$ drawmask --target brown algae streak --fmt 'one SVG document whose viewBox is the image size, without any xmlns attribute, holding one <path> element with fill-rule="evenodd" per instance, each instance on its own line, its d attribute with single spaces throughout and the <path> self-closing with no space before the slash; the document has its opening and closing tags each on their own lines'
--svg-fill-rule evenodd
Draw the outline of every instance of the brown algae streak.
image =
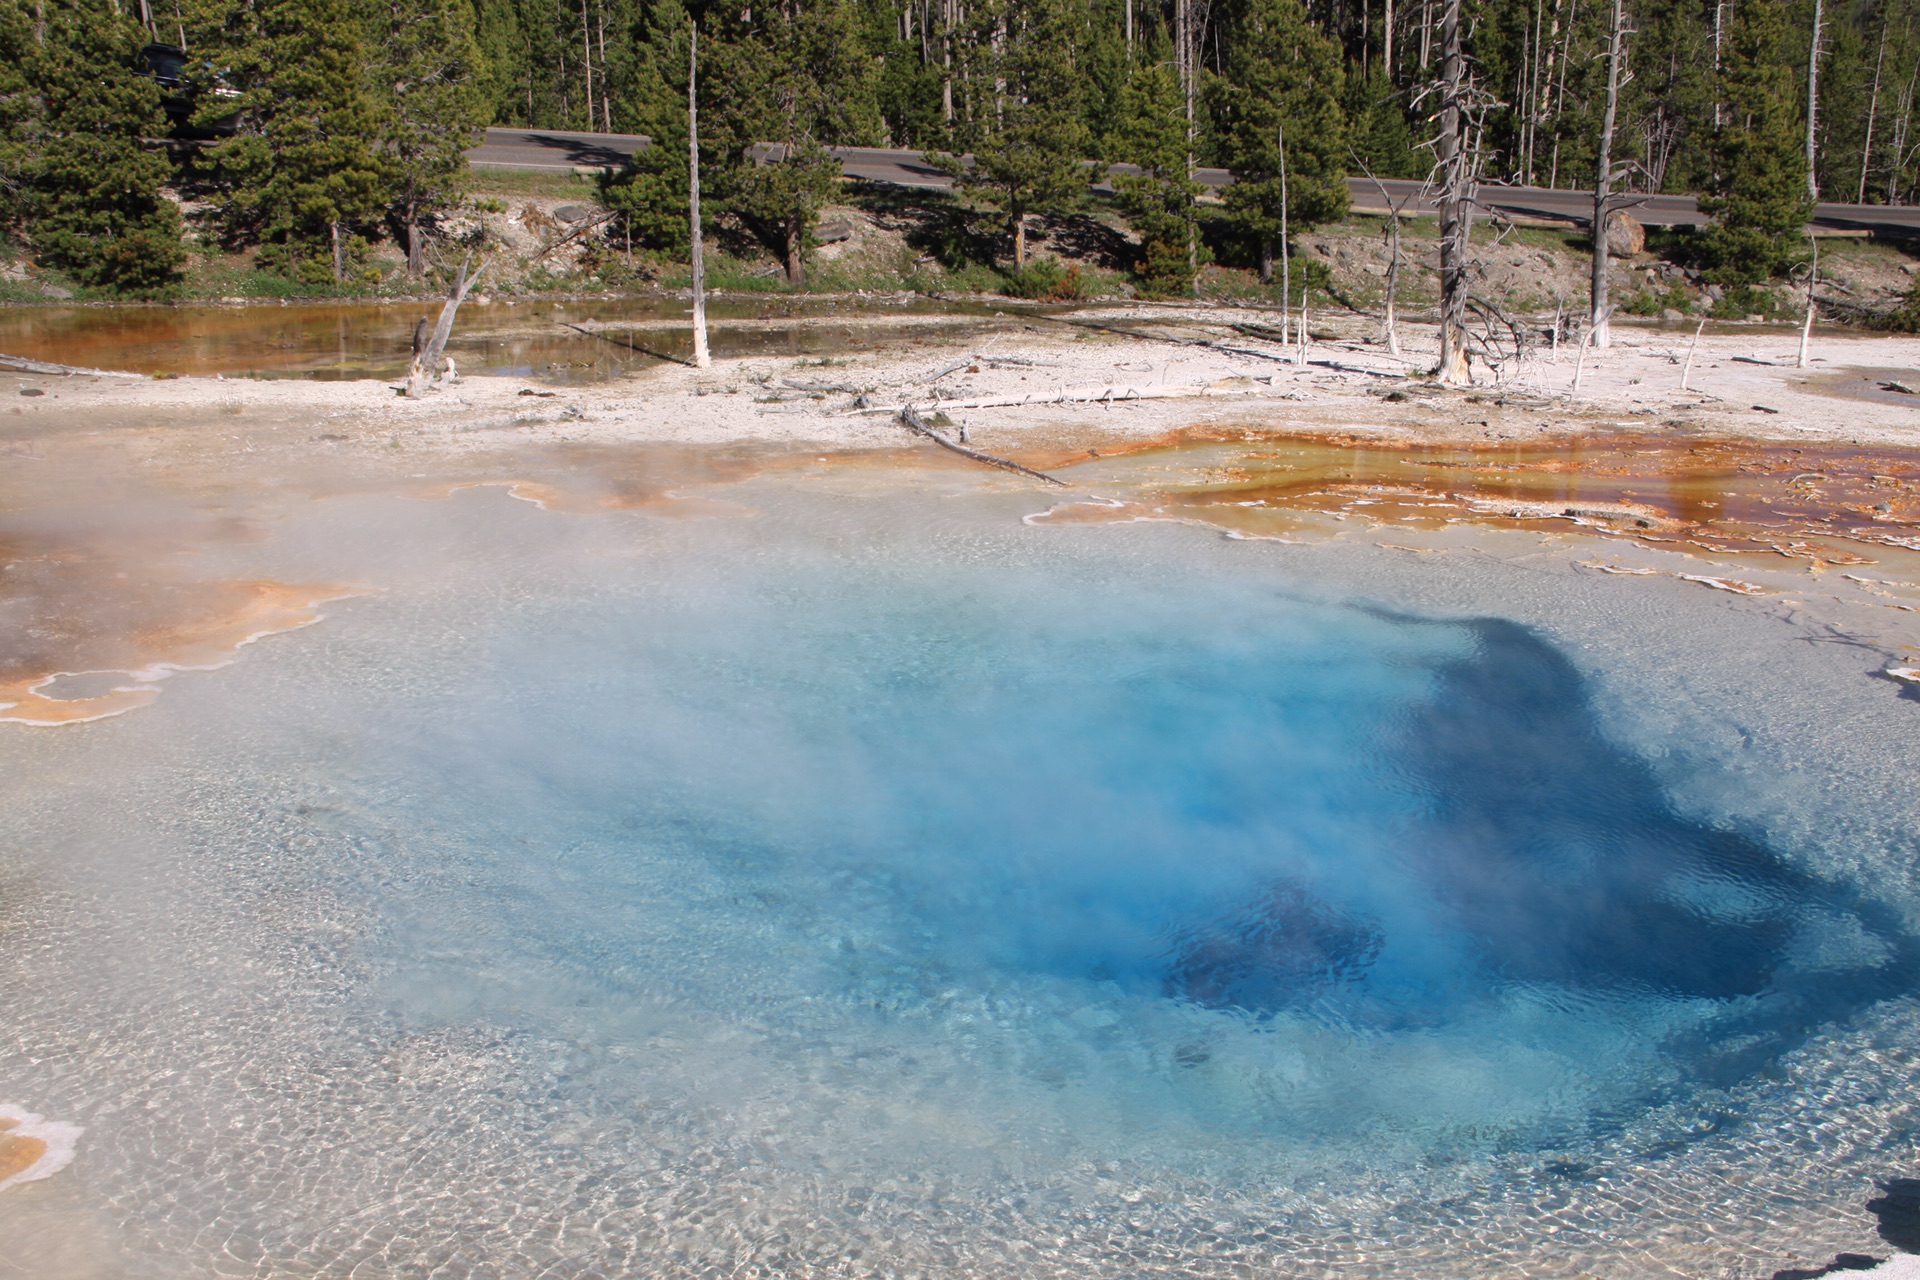
<svg viewBox="0 0 1920 1280">
<path fill-rule="evenodd" d="M 159 683 L 180 671 L 216 669 L 233 661 L 239 650 L 259 639 L 311 625 L 321 620 L 320 604 L 363 593 L 363 589 L 337 585 L 302 585 L 256 580 L 198 585 L 195 591 L 163 597 L 172 608 L 157 614 L 141 608 L 102 610 L 103 615 L 118 613 L 124 628 L 92 632 L 61 661 L 0 666 L 0 722 L 45 728 L 83 723 L 119 715 L 151 703 L 160 694 Z"/>
<path fill-rule="evenodd" d="M 48 1120 L 18 1107 L 0 1103 L 0 1192 L 12 1186 L 48 1177 L 65 1167 L 72 1159 L 77 1141 L 84 1131 L 77 1125 Z"/>
<path fill-rule="evenodd" d="M 1133 456 L 1129 471 L 1159 463 L 1165 478 L 1142 477 L 1128 502 L 1065 505 L 1038 519 L 1048 522 L 1099 522 L 1153 518 L 1203 521 L 1246 536 L 1277 536 L 1299 528 L 1308 514 L 1363 519 L 1374 527 L 1419 529 L 1466 523 L 1545 529 L 1571 525 L 1681 550 L 1763 554 L 1839 566 L 1873 564 L 1886 547 L 1920 552 L 1920 464 L 1902 453 L 1864 448 L 1689 440 L 1634 435 L 1482 446 L 1400 445 L 1353 438 L 1258 438 L 1232 443 L 1167 445 Z"/>
</svg>

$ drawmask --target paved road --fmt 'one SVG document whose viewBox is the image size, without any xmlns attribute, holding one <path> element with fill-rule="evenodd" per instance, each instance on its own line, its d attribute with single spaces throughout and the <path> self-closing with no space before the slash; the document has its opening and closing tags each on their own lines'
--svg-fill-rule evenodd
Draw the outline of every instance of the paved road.
<svg viewBox="0 0 1920 1280">
<path fill-rule="evenodd" d="M 620 165 L 650 141 L 642 135 L 605 134 L 489 128 L 481 145 L 468 151 L 469 164 L 480 167 L 526 170 L 572 171 L 577 168 L 601 168 Z"/>
<path fill-rule="evenodd" d="M 617 165 L 648 144 L 643 136 L 506 129 L 487 129 L 485 142 L 469 152 L 469 162 L 482 167 L 561 171 Z M 927 163 L 921 152 L 874 148 L 842 148 L 835 150 L 850 177 L 906 187 L 943 188 L 952 185 L 949 176 Z M 1591 219 L 1592 195 L 1583 191 L 1483 185 L 1480 200 L 1516 218 L 1583 224 Z M 1817 207 L 1814 225 L 1829 230 L 1920 236 L 1920 208 L 1824 203 Z M 1697 226 L 1706 221 L 1692 196 L 1638 196 L 1630 212 L 1648 226 Z M 1418 182 L 1386 180 L 1387 195 L 1407 212 L 1433 212 L 1433 202 L 1420 199 Z M 1387 209 L 1372 181 L 1349 178 L 1355 209 L 1383 213 Z M 1217 189 L 1232 181 L 1226 170 L 1201 168 L 1196 175 L 1201 183 Z M 1127 172 L 1132 166 L 1113 166 L 1113 172 Z"/>
</svg>

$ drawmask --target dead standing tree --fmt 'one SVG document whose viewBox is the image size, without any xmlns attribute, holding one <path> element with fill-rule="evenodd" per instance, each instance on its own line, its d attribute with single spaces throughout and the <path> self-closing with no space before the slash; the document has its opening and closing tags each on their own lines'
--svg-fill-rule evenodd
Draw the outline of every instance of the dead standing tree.
<svg viewBox="0 0 1920 1280">
<path fill-rule="evenodd" d="M 1597 154 L 1592 227 L 1592 261 L 1589 328 L 1592 346 L 1599 350 L 1610 346 L 1609 257 L 1609 220 L 1614 211 L 1612 184 L 1616 176 L 1611 157 L 1621 91 L 1630 78 L 1624 71 L 1626 37 L 1631 33 L 1627 25 L 1624 0 L 1612 0 L 1607 58 L 1607 88 Z"/>
<path fill-rule="evenodd" d="M 698 27 L 696 22 L 689 29 L 689 76 L 688 93 L 690 212 L 690 251 L 693 329 L 693 366 L 702 369 L 710 367 L 706 313 L 697 98 L 697 45 Z"/>
<path fill-rule="evenodd" d="M 1477 205 L 1477 183 L 1482 157 L 1480 145 L 1489 112 L 1504 105 L 1478 85 L 1464 50 L 1461 0 L 1445 0 L 1440 22 L 1441 77 L 1423 88 L 1415 102 L 1431 98 L 1436 104 L 1437 134 L 1425 144 L 1434 148 L 1436 162 L 1425 191 L 1436 192 L 1440 224 L 1440 355 L 1432 375 L 1444 386 L 1471 386 L 1470 353 L 1476 347 L 1497 378 L 1524 359 L 1530 347 L 1521 328 L 1490 302 L 1473 296 L 1471 285 L 1473 213 Z M 1469 312 L 1479 316 L 1485 332 L 1476 336 L 1469 328 Z"/>
<path fill-rule="evenodd" d="M 1389 214 L 1383 232 L 1389 248 L 1384 307 L 1384 337 L 1389 355 L 1400 356 L 1396 317 L 1397 295 L 1402 260 L 1401 239 L 1401 220 L 1405 205 L 1415 197 L 1409 196 L 1406 202 L 1396 203 L 1362 156 L 1350 148 L 1350 156 L 1375 187 Z"/>
<path fill-rule="evenodd" d="M 470 253 L 463 261 L 456 275 L 437 323 L 424 347 L 419 346 L 420 333 L 417 326 L 415 338 L 416 351 L 405 387 L 405 395 L 409 398 L 420 398 L 438 382 L 453 374 L 453 362 L 444 355 L 459 308 L 485 268 L 484 262 L 469 273 L 468 268 L 472 260 Z"/>
<path fill-rule="evenodd" d="M 1472 143 L 1475 94 L 1463 50 L 1461 24 L 1461 0 L 1446 0 L 1440 21 L 1441 78 L 1431 89 L 1438 97 L 1439 134 L 1435 140 L 1437 178 L 1440 184 L 1440 355 L 1434 374 L 1443 385 L 1469 385 L 1467 318 L 1470 289 L 1469 266 L 1472 211 L 1479 158 Z"/>
</svg>

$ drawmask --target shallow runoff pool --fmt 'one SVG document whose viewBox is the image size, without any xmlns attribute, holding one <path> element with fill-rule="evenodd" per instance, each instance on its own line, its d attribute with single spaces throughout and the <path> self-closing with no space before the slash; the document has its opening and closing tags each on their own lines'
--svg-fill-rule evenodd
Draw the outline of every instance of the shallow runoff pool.
<svg viewBox="0 0 1920 1280">
<path fill-rule="evenodd" d="M 286 509 L 228 557 L 265 577 L 365 584 L 317 625 L 260 642 L 223 670 L 175 675 L 151 706 L 65 729 L 0 726 L 0 1103 L 67 1128 L 70 1164 L 0 1192 L 0 1241 L 23 1276 L 1624 1276 L 1753 1274 L 1877 1246 L 1864 1200 L 1915 1165 L 1920 906 L 1914 798 L 1920 704 L 1869 674 L 1882 660 L 1780 611 L 1685 583 L 1575 573 L 1523 533 L 1424 557 L 1361 543 L 1279 544 L 1172 524 L 1028 525 L 1042 501 L 1015 482 L 944 472 L 769 474 L 728 486 L 724 508 L 562 514 L 482 488 L 435 499 L 348 495 Z"/>
</svg>

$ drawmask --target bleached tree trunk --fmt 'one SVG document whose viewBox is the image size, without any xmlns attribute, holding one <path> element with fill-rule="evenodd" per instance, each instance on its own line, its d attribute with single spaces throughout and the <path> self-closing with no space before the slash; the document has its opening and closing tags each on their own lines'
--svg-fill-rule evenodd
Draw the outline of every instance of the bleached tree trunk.
<svg viewBox="0 0 1920 1280">
<path fill-rule="evenodd" d="M 1813 237 L 1809 228 L 1809 237 L 1812 249 L 1812 256 L 1808 278 L 1803 325 L 1798 352 L 1797 368 L 1803 369 L 1807 368 L 1811 331 L 1815 316 L 1815 302 L 1814 293 L 1817 281 L 1818 267 L 1818 239 Z"/>
<path fill-rule="evenodd" d="M 1389 354 L 1396 356 L 1400 354 L 1396 322 L 1397 290 L 1401 261 L 1400 216 L 1402 207 L 1392 200 L 1384 185 L 1365 162 L 1356 155 L 1356 159 L 1368 179 L 1373 183 L 1388 211 L 1389 216 L 1386 233 L 1389 238 L 1389 262 L 1387 270 L 1384 321 L 1384 336 Z"/>
<path fill-rule="evenodd" d="M 599 54 L 603 80 L 601 102 L 602 128 L 610 134 L 613 130 L 611 111 L 611 96 L 606 90 L 606 76 L 607 58 L 605 42 L 605 14 L 603 8 L 596 16 Z"/>
<path fill-rule="evenodd" d="M 1889 18 L 1883 14 L 1883 22 L 1879 40 L 1861 157 L 1861 168 L 1855 203 L 1864 203 L 1871 162 L 1873 139 L 1877 118 Z"/>
<path fill-rule="evenodd" d="M 1714 80 L 1713 125 L 1716 130 L 1723 125 L 1723 108 L 1720 78 L 1722 70 L 1722 57 L 1725 23 L 1725 12 L 1729 0 L 1716 0 L 1714 12 L 1713 39 L 1713 70 Z"/>
<path fill-rule="evenodd" d="M 584 89 L 587 126 L 588 130 L 593 129 L 594 117 L 592 35 L 587 0 L 581 0 L 584 57 L 583 62 Z"/>
<path fill-rule="evenodd" d="M 1532 185 L 1535 167 L 1535 149 L 1540 119 L 1540 104 L 1542 57 L 1542 33 L 1544 29 L 1544 0 L 1536 0 L 1532 34 L 1532 48 L 1533 52 L 1526 117 L 1524 145 L 1524 171 L 1527 184 Z"/>
<path fill-rule="evenodd" d="M 954 0 L 942 0 L 941 17 L 941 39 L 943 73 L 942 88 L 942 100 L 943 120 L 950 125 L 956 119 L 953 95 L 953 73 L 952 68 L 953 28 L 955 24 Z"/>
<path fill-rule="evenodd" d="M 693 333 L 693 363 L 696 368 L 710 367 L 704 289 L 704 263 L 697 100 L 697 24 L 690 26 L 688 99 L 690 180 L 690 232 Z"/>
<path fill-rule="evenodd" d="M 1285 145 L 1284 124 L 1277 127 L 1277 138 L 1279 157 L 1279 177 L 1281 189 L 1281 228 L 1280 243 L 1282 270 L 1282 294 L 1283 298 L 1282 337 L 1283 345 L 1287 338 L 1291 307 L 1290 278 L 1289 207 Z"/>
<path fill-rule="evenodd" d="M 1578 0 L 1567 0 L 1566 22 L 1562 23 L 1556 7 L 1555 32 L 1559 33 L 1560 43 L 1557 51 L 1549 46 L 1549 75 L 1552 85 L 1549 99 L 1542 112 L 1544 119 L 1553 119 L 1565 108 L 1567 71 L 1571 58 L 1571 45 L 1576 25 Z M 1561 140 L 1559 126 L 1555 125 L 1548 187 L 1557 189 L 1557 177 Z"/>
<path fill-rule="evenodd" d="M 1809 197 L 1817 201 L 1819 193 L 1816 169 L 1817 118 L 1818 114 L 1818 79 L 1824 6 L 1822 0 L 1814 0 L 1811 43 L 1808 72 L 1808 100 L 1805 154 Z"/>
<path fill-rule="evenodd" d="M 1616 126 L 1626 31 L 1624 0 L 1612 0 L 1609 45 L 1607 59 L 1607 89 L 1597 154 L 1592 235 L 1592 258 L 1589 320 L 1595 349 L 1610 347 L 1609 254 L 1607 219 L 1610 213 L 1611 186 L 1613 177 L 1611 156 Z"/>
<path fill-rule="evenodd" d="M 416 355 L 404 390 L 408 398 L 421 398 L 447 366 L 444 354 L 459 308 L 484 269 L 484 262 L 469 274 L 467 269 L 472 260 L 470 255 L 463 261 L 431 337 Z"/>
<path fill-rule="evenodd" d="M 1468 266 L 1470 247 L 1471 203 L 1474 191 L 1473 157 L 1468 141 L 1467 70 L 1462 46 L 1461 0 L 1445 0 L 1440 22 L 1441 68 L 1440 130 L 1437 145 L 1442 190 L 1440 204 L 1440 353 L 1435 375 L 1443 385 L 1467 385 L 1470 381 L 1467 354 L 1466 315 L 1470 284 Z"/>
<path fill-rule="evenodd" d="M 1382 63 L 1384 78 L 1388 86 L 1392 85 L 1394 73 L 1395 39 L 1395 0 L 1385 0 L 1383 19 Z"/>
</svg>

